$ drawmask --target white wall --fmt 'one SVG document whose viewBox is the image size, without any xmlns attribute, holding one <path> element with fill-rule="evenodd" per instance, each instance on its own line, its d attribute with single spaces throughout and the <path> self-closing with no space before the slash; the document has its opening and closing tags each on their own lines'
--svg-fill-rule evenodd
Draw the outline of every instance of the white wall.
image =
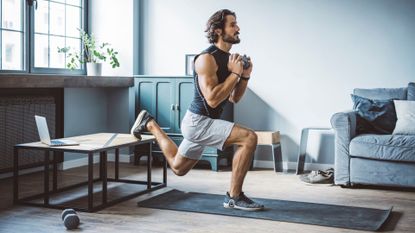
<svg viewBox="0 0 415 233">
<path fill-rule="evenodd" d="M 138 25 L 134 20 L 134 14 L 137 14 L 135 6 L 134 0 L 89 0 L 89 23 L 90 31 L 96 35 L 98 41 L 103 42 L 110 43 L 112 48 L 119 52 L 118 56 L 120 64 L 119 68 L 113 68 L 107 63 L 103 65 L 102 75 L 110 76 L 132 76 L 134 73 L 134 69 L 137 69 L 138 64 L 133 64 L 136 58 L 134 43 L 135 38 L 134 29 Z M 128 123 L 127 128 L 132 125 L 135 119 L 135 105 L 134 88 L 130 88 L 128 92 L 129 97 L 128 102 L 128 116 L 123 116 L 128 118 Z M 118 120 L 114 118 L 121 115 L 117 114 L 111 109 L 110 112 L 115 114 L 109 116 L 111 127 L 114 128 L 114 125 L 120 125 Z M 125 130 L 125 125 L 117 130 Z M 125 100 L 121 98 L 117 100 L 120 102 Z M 116 109 L 117 105 L 113 105 L 112 108 Z M 115 100 L 113 104 L 117 104 Z"/>
<path fill-rule="evenodd" d="M 134 92 L 133 88 L 65 88 L 65 102 L 64 117 L 65 121 L 64 126 L 65 129 L 64 136 L 71 136 L 105 132 L 118 133 L 128 133 L 134 117 Z M 131 76 L 133 73 L 133 24 L 133 0 L 89 0 L 89 24 L 90 30 L 96 37 L 99 43 L 110 43 L 113 48 L 119 52 L 120 67 L 114 69 L 107 63 L 103 63 L 103 75 L 110 76 Z M 65 161 L 85 158 L 85 155 L 81 155 L 70 153 L 65 153 Z M 125 149 L 120 153 L 129 153 Z M 85 161 L 83 161 L 76 165 L 82 165 Z"/>
<path fill-rule="evenodd" d="M 283 135 L 282 148 L 284 156 L 291 161 L 296 161 L 301 128 L 311 126 L 330 126 L 329 120 L 333 113 L 351 108 L 350 92 L 356 87 L 402 87 L 415 80 L 415 1 L 407 0 L 351 0 L 347 1 L 333 0 L 265 0 L 257 1 L 227 0 L 177 0 L 173 1 L 153 0 L 145 0 L 144 5 L 144 74 L 155 75 L 183 75 L 185 67 L 185 54 L 196 53 L 209 46 L 203 33 L 205 24 L 210 15 L 221 8 L 229 8 L 237 13 L 237 18 L 241 31 L 241 44 L 234 46 L 232 52 L 247 53 L 253 58 L 254 69 L 246 98 L 235 106 L 236 121 L 254 128 L 273 130 L 280 130 Z M 252 111 L 251 106 L 259 101 L 264 108 Z M 259 123 L 258 118 L 268 120 Z"/>
<path fill-rule="evenodd" d="M 107 63 L 103 65 L 103 75 L 117 75 L 128 76 L 133 74 L 133 23 L 134 25 L 133 16 L 133 4 L 134 0 L 120 0 L 116 1 L 112 0 L 90 0 L 89 5 L 89 13 L 90 21 L 89 23 L 90 31 L 96 35 L 97 39 L 100 43 L 106 42 L 111 44 L 114 49 L 119 52 L 120 67 L 114 69 Z"/>
<path fill-rule="evenodd" d="M 130 128 L 129 115 L 130 112 L 129 107 L 129 102 L 133 101 L 131 98 L 129 88 L 65 88 L 64 93 L 64 136 L 66 137 L 83 135 L 97 133 L 128 133 Z M 70 153 L 65 153 L 65 161 L 82 158 L 85 158 L 85 154 L 82 155 Z M 126 150 L 122 149 L 120 153 L 126 153 Z"/>
</svg>

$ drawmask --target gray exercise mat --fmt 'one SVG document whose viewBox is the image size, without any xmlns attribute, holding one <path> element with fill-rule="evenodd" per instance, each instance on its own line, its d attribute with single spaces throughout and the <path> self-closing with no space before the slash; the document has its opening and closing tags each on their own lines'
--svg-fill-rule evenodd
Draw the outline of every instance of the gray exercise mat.
<svg viewBox="0 0 415 233">
<path fill-rule="evenodd" d="M 225 209 L 222 204 L 225 196 L 223 195 L 189 192 L 184 192 L 177 190 L 172 190 L 167 192 L 137 203 L 141 207 L 203 213 L 214 214 L 261 219 L 318 225 L 343 228 L 374 231 L 379 229 L 391 213 L 392 207 L 386 210 L 346 206 L 321 204 L 290 201 L 255 198 L 253 199 L 265 205 L 266 209 L 262 211 L 251 212 L 232 209 Z"/>
</svg>

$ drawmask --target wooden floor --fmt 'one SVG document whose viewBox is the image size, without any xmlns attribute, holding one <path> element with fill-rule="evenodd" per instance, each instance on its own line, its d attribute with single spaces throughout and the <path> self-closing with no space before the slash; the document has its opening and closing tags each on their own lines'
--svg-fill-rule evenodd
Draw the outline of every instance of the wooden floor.
<svg viewBox="0 0 415 233">
<path fill-rule="evenodd" d="M 77 212 L 82 222 L 78 231 L 85 232 L 178 232 L 182 233 L 187 232 L 288 232 L 361 232 L 344 229 L 301 224 L 213 215 L 142 208 L 137 207 L 137 201 L 147 198 L 152 195 L 172 189 L 220 194 L 224 194 L 228 189 L 231 174 L 229 170 L 214 172 L 207 169 L 198 168 L 193 170 L 184 177 L 177 177 L 168 171 L 168 187 L 151 194 L 129 200 L 95 213 L 89 213 Z M 270 170 L 255 170 L 249 172 L 246 179 L 244 190 L 249 196 L 254 197 L 332 204 L 348 205 L 387 209 L 392 205 L 394 213 L 387 227 L 381 230 L 385 232 L 415 232 L 415 192 L 410 190 L 394 190 L 366 188 L 352 189 L 344 189 L 336 186 L 324 185 L 309 185 L 301 182 L 295 174 L 274 173 Z M 60 218 L 61 210 L 12 205 L 12 178 L 0 180 L 0 232 L 64 232 L 65 229 Z M 59 184 L 66 185 L 86 180 L 87 169 L 83 167 L 64 171 L 59 173 Z M 42 186 L 42 173 L 22 176 L 22 191 L 26 194 L 40 191 Z M 144 180 L 146 175 L 145 166 L 135 166 L 128 164 L 121 164 L 121 176 L 128 176 Z M 154 168 L 153 180 L 161 182 L 161 168 Z M 112 171 L 113 165 L 109 164 L 109 176 Z"/>
</svg>

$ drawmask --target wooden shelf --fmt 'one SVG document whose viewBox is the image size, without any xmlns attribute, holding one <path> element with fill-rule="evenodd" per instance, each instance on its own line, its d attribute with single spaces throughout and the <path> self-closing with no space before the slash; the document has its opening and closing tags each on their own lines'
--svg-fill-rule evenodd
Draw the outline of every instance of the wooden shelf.
<svg viewBox="0 0 415 233">
<path fill-rule="evenodd" d="M 79 88 L 112 87 L 130 87 L 134 86 L 134 76 L 97 76 L 75 75 L 61 75 L 39 74 L 0 74 L 0 88 Z"/>
</svg>

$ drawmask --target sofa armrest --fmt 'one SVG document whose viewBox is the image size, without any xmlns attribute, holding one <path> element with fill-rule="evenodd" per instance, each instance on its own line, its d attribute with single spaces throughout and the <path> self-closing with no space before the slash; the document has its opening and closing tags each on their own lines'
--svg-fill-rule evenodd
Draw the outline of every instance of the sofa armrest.
<svg viewBox="0 0 415 233">
<path fill-rule="evenodd" d="M 352 111 L 347 112 L 343 112 L 335 113 L 331 118 L 331 123 L 335 133 L 335 184 L 342 185 L 350 186 L 350 163 L 349 148 L 350 142 L 356 135 L 356 113 Z"/>
<path fill-rule="evenodd" d="M 352 111 L 349 111 L 345 112 L 339 112 L 334 114 L 331 119 L 331 124 L 333 128 L 336 132 L 339 131 L 340 133 L 344 133 L 349 135 L 350 140 L 354 137 L 356 136 L 356 112 Z"/>
</svg>

